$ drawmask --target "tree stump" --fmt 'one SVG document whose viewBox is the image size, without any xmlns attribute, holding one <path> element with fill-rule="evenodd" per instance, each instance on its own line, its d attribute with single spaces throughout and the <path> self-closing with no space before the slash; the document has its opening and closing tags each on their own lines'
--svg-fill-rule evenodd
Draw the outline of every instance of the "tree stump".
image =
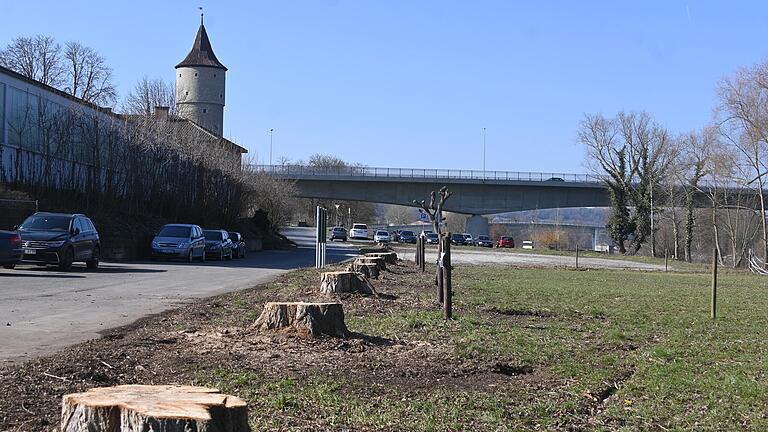
<svg viewBox="0 0 768 432">
<path fill-rule="evenodd" d="M 341 303 L 272 302 L 267 302 L 259 318 L 255 321 L 254 326 L 260 330 L 277 330 L 294 331 L 303 337 L 318 337 L 322 335 L 345 337 L 349 334 L 344 321 L 343 307 Z"/>
<path fill-rule="evenodd" d="M 349 271 L 342 271 L 340 272 L 325 272 L 321 274 L 321 283 L 319 291 L 326 294 L 351 293 L 375 294 L 374 289 L 363 275 Z"/>
<path fill-rule="evenodd" d="M 357 262 L 353 262 L 348 266 L 348 270 L 361 274 L 367 278 L 372 279 L 377 279 L 379 276 L 379 269 L 377 265 Z"/>
<path fill-rule="evenodd" d="M 398 261 L 397 253 L 393 252 L 376 252 L 374 253 L 369 253 L 365 254 L 365 257 L 383 258 L 386 264 L 396 265 Z"/>
<path fill-rule="evenodd" d="M 234 432 L 249 432 L 246 402 L 236 397 L 222 394 L 217 390 L 203 387 L 177 386 L 121 385 L 122 386 L 94 388 L 82 393 L 66 394 L 62 400 L 61 432 L 122 432 L 137 431 L 174 432 L 199 431 Z"/>
<path fill-rule="evenodd" d="M 362 256 L 356 258 L 356 262 L 363 264 L 373 264 L 377 266 L 381 270 L 386 270 L 386 263 L 383 258 L 379 257 Z"/>
</svg>

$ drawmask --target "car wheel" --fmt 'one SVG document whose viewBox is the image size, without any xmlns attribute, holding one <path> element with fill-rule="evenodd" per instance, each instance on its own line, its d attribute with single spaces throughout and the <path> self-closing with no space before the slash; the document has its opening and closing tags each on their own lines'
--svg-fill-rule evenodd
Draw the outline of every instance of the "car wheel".
<svg viewBox="0 0 768 432">
<path fill-rule="evenodd" d="M 97 247 L 92 251 L 91 259 L 85 262 L 88 269 L 93 270 L 97 269 L 99 265 L 100 253 L 100 249 L 101 248 Z"/>
<path fill-rule="evenodd" d="M 241 253 L 241 258 L 245 259 L 246 257 L 246 251 L 244 248 Z"/>
<path fill-rule="evenodd" d="M 16 264 L 7 264 L 2 266 L 4 267 L 3 268 L 10 270 L 13 270 L 15 268 Z"/>
<path fill-rule="evenodd" d="M 188 263 L 192 263 L 194 261 L 194 257 L 193 250 L 192 251 L 191 247 L 188 253 L 187 260 Z"/>
<path fill-rule="evenodd" d="M 228 260 L 232 260 L 233 258 L 233 251 L 230 249 L 227 259 Z"/>
<path fill-rule="evenodd" d="M 206 255 L 204 249 L 201 254 L 200 260 L 202 264 L 203 263 L 206 261 Z"/>
<path fill-rule="evenodd" d="M 223 250 L 224 249 L 220 250 L 219 260 L 222 261 L 224 261 L 225 256 Z"/>
<path fill-rule="evenodd" d="M 65 250 L 62 258 L 59 263 L 59 271 L 69 271 L 72 267 L 74 259 L 74 250 L 70 247 Z"/>
</svg>

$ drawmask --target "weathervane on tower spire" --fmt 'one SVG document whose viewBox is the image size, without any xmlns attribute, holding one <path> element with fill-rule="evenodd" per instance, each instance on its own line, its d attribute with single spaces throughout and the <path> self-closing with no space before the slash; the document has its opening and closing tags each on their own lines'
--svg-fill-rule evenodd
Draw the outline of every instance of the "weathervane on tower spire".
<svg viewBox="0 0 768 432">
<path fill-rule="evenodd" d="M 203 17 L 204 19 L 203 7 L 202 8 L 201 6 L 197 8 L 202 12 L 200 13 L 201 19 L 201 25 L 203 25 Z"/>
</svg>

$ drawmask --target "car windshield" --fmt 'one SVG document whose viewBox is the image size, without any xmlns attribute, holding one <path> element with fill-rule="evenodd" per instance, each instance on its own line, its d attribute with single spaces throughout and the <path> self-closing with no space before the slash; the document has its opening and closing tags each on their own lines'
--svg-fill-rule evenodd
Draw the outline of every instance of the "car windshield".
<svg viewBox="0 0 768 432">
<path fill-rule="evenodd" d="M 387 236 L 389 235 L 387 231 L 377 231 L 376 235 L 381 236 Z"/>
<path fill-rule="evenodd" d="M 232 239 L 234 241 L 238 241 L 239 239 L 239 234 L 231 232 L 228 233 L 230 239 Z"/>
<path fill-rule="evenodd" d="M 354 224 L 353 227 L 353 229 L 367 229 L 367 225 L 363 224 Z"/>
<path fill-rule="evenodd" d="M 501 240 L 507 241 L 508 240 L 512 240 L 512 238 L 510 237 L 501 237 Z"/>
<path fill-rule="evenodd" d="M 482 236 L 478 236 L 478 240 L 489 240 L 489 237 L 488 236 L 480 235 Z"/>
<path fill-rule="evenodd" d="M 403 236 L 415 236 L 415 235 L 413 231 L 401 231 L 400 235 Z"/>
<path fill-rule="evenodd" d="M 426 234 L 426 237 L 429 238 L 437 238 L 438 236 L 437 234 L 433 233 L 430 233 Z"/>
<path fill-rule="evenodd" d="M 452 238 L 457 239 L 464 239 L 465 237 L 463 235 L 459 234 L 454 234 L 453 233 Z"/>
<path fill-rule="evenodd" d="M 469 234 L 464 234 L 464 237 L 468 239 L 470 239 L 473 237 Z"/>
<path fill-rule="evenodd" d="M 220 241 L 224 238 L 223 237 L 222 233 L 219 231 L 204 231 L 204 235 L 206 240 L 213 241 Z"/>
<path fill-rule="evenodd" d="M 345 230 L 345 228 L 341 227 L 335 227 L 337 228 L 333 228 L 333 232 L 344 232 Z"/>
<path fill-rule="evenodd" d="M 70 217 L 66 216 L 44 215 L 33 215 L 23 222 L 23 223 L 18 229 L 24 231 L 68 231 L 70 226 Z"/>
<path fill-rule="evenodd" d="M 191 227 L 175 226 L 164 226 L 158 234 L 159 237 L 167 237 L 190 238 Z"/>
</svg>

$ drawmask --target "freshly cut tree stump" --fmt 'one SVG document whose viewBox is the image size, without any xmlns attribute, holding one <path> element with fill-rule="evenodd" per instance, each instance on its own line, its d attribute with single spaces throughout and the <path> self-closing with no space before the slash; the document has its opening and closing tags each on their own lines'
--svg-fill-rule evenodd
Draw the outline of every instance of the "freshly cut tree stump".
<svg viewBox="0 0 768 432">
<path fill-rule="evenodd" d="M 363 275 L 349 271 L 341 271 L 339 272 L 325 272 L 321 274 L 321 283 L 319 291 L 326 294 L 345 293 L 361 293 L 374 295 L 375 291 L 372 286 Z"/>
<path fill-rule="evenodd" d="M 361 274 L 367 278 L 377 279 L 379 276 L 379 269 L 377 265 L 373 264 L 369 264 L 357 262 L 354 262 L 348 266 L 348 270 Z"/>
<path fill-rule="evenodd" d="M 122 386 L 94 388 L 82 393 L 63 395 L 62 406 L 61 432 L 127 432 L 132 431 L 177 432 L 197 431 L 234 432 L 249 432 L 246 403 L 242 399 L 220 393 L 219 390 L 201 387 L 177 386 L 123 385 Z"/>
<path fill-rule="evenodd" d="M 375 252 L 373 253 L 366 253 L 365 255 L 366 257 L 383 258 L 386 264 L 396 265 L 398 261 L 397 253 L 393 252 Z"/>
<path fill-rule="evenodd" d="M 344 321 L 343 304 L 330 302 L 326 303 L 284 302 L 267 302 L 265 306 L 263 312 L 253 325 L 260 330 L 288 330 L 297 332 L 301 337 L 318 337 L 324 334 L 339 337 L 346 337 L 349 333 Z"/>
<path fill-rule="evenodd" d="M 355 261 L 362 264 L 373 264 L 377 266 L 381 270 L 386 270 L 386 263 L 382 257 L 377 257 L 361 256 L 363 257 L 357 257 Z"/>
</svg>

